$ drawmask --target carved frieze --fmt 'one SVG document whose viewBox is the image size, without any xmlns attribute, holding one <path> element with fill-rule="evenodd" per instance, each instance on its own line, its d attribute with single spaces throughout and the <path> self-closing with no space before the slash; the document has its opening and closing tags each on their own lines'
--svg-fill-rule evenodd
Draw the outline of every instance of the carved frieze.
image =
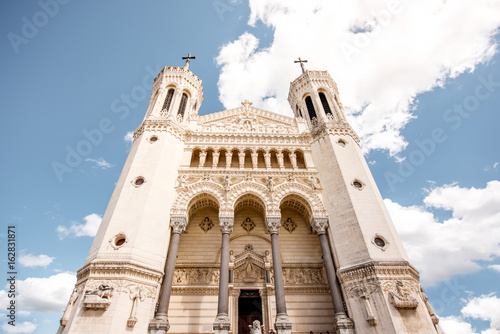
<svg viewBox="0 0 500 334">
<path fill-rule="evenodd" d="M 220 272 L 219 268 L 176 268 L 174 272 L 173 285 L 176 286 L 199 285 L 218 285 L 219 283 Z"/>
</svg>

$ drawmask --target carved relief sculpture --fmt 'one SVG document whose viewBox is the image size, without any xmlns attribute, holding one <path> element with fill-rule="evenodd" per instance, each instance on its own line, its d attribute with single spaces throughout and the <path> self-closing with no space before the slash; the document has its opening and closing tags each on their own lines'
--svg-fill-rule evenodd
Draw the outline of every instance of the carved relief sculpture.
<svg viewBox="0 0 500 334">
<path fill-rule="evenodd" d="M 83 303 L 85 308 L 90 309 L 107 309 L 111 303 L 111 296 L 112 298 L 114 288 L 110 286 L 105 284 L 100 284 L 96 289 L 90 290 L 85 291 L 85 294 Z"/>
</svg>

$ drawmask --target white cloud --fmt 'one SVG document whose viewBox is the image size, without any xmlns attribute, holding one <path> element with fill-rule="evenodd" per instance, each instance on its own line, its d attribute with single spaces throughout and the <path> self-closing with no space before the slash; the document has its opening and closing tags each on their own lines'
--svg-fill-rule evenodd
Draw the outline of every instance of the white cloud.
<svg viewBox="0 0 500 334">
<path fill-rule="evenodd" d="M 500 333 L 500 299 L 492 294 L 484 295 L 470 299 L 467 303 L 461 310 L 461 316 L 450 316 L 441 318 L 439 324 L 444 334 L 477 334 L 476 330 L 472 328 L 471 324 L 464 320 L 464 318 L 478 319 L 489 322 L 490 328 L 480 332 L 483 334 L 496 334 Z"/>
<path fill-rule="evenodd" d="M 93 167 L 94 168 L 108 169 L 114 167 L 114 165 L 106 161 L 103 158 L 95 159 L 88 158 L 84 160 L 87 162 L 91 162 L 95 164 Z"/>
<path fill-rule="evenodd" d="M 51 313 L 62 313 L 68 301 L 76 282 L 76 277 L 74 273 L 64 272 L 45 278 L 30 277 L 24 280 L 18 280 L 17 283 L 19 309 L 30 312 Z"/>
<path fill-rule="evenodd" d="M 424 207 L 415 206 L 405 207 L 385 198 L 385 202 L 410 258 L 412 262 L 421 272 L 423 281 L 429 285 L 448 278 L 455 274 L 472 272 L 482 268 L 480 261 L 491 261 L 496 257 L 500 256 L 500 246 L 497 239 L 500 234 L 500 181 L 489 181 L 484 189 L 468 188 L 462 188 L 456 185 L 447 185 L 435 188 L 430 191 L 424 201 L 428 208 L 437 208 L 447 210 L 452 213 L 452 217 L 441 222 L 429 211 Z"/>
<path fill-rule="evenodd" d="M 129 131 L 129 133 L 128 131 L 124 137 L 125 142 L 130 143 L 134 142 L 133 141 L 133 131 Z"/>
<path fill-rule="evenodd" d="M 488 268 L 498 272 L 500 272 L 500 265 L 489 265 Z"/>
<path fill-rule="evenodd" d="M 411 109 L 417 95 L 443 84 L 447 79 L 474 68 L 478 64 L 489 60 L 495 53 L 496 46 L 493 36 L 500 24 L 500 2 L 481 0 L 472 2 L 465 0 L 448 1 L 440 0 L 407 1 L 387 0 L 356 1 L 346 0 L 339 1 L 317 0 L 312 1 L 292 0 L 250 0 L 250 25 L 255 25 L 259 20 L 274 30 L 273 41 L 269 47 L 259 49 L 259 39 L 247 31 L 237 39 L 223 46 L 216 60 L 221 69 L 218 85 L 220 100 L 226 108 L 235 108 L 247 97 L 257 107 L 284 114 L 292 115 L 287 102 L 288 84 L 300 74 L 300 68 L 292 62 L 299 56 L 310 61 L 306 66 L 310 69 L 328 70 L 339 85 L 342 101 L 351 123 L 361 136 L 364 149 L 388 149 L 394 155 L 407 145 L 400 131 L 412 117 Z"/>
<path fill-rule="evenodd" d="M 36 266 L 46 267 L 52 263 L 52 261 L 56 258 L 42 254 L 40 255 L 24 254 L 19 257 L 19 262 L 22 266 L 29 267 L 38 267 Z"/>
<path fill-rule="evenodd" d="M 69 228 L 65 226 L 59 225 L 56 230 L 58 234 L 59 239 L 63 239 L 69 236 L 74 237 L 88 236 L 93 237 L 95 236 L 98 229 L 102 220 L 102 216 L 95 213 L 92 213 L 84 218 L 85 223 L 81 224 L 73 223 Z"/>
<path fill-rule="evenodd" d="M 500 299 L 495 296 L 491 294 L 489 295 L 484 295 L 471 299 L 465 307 L 461 311 L 464 317 L 483 320 L 490 322 L 490 330 L 495 330 L 500 331 Z"/>
<path fill-rule="evenodd" d="M 458 317 L 453 316 L 444 317 L 440 318 L 439 325 L 442 330 L 444 334 L 476 334 L 471 325 L 462 319 Z"/>
<path fill-rule="evenodd" d="M 3 331 L 4 329 L 4 333 L 11 334 L 17 333 L 18 334 L 26 334 L 31 333 L 35 331 L 37 327 L 37 325 L 30 322 L 21 322 L 23 323 L 18 323 L 14 326 L 4 323 L 2 326 Z"/>
</svg>

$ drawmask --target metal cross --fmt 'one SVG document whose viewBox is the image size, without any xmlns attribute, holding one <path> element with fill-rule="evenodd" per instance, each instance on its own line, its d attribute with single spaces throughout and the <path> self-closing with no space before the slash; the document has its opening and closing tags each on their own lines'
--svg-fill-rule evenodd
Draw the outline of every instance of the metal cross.
<svg viewBox="0 0 500 334">
<path fill-rule="evenodd" d="M 306 71 L 303 63 L 309 62 L 306 60 L 302 60 L 299 56 L 298 60 L 294 61 L 294 63 L 300 63 L 301 69 L 302 69 L 302 73 L 306 73 L 304 72 Z"/>
<path fill-rule="evenodd" d="M 187 57 L 182 57 L 183 60 L 186 60 L 186 63 L 184 67 L 185 68 L 187 69 L 189 66 L 190 60 L 192 59 L 196 59 L 196 57 L 195 56 L 191 56 L 191 52 L 190 54 L 189 52 Z"/>
</svg>

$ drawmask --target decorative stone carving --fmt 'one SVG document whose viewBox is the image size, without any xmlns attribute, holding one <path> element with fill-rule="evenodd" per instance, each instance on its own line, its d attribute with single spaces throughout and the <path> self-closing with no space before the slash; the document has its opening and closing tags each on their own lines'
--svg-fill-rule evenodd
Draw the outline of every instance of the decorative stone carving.
<svg viewBox="0 0 500 334">
<path fill-rule="evenodd" d="M 173 285 L 176 286 L 203 285 L 218 285 L 220 277 L 220 273 L 219 269 L 214 267 L 215 268 L 176 268 L 174 272 Z"/>
<path fill-rule="evenodd" d="M 326 229 L 328 226 L 328 218 L 324 217 L 313 217 L 312 222 L 312 227 L 315 232 L 319 235 L 320 234 L 324 234 L 326 233 Z"/>
<path fill-rule="evenodd" d="M 299 285 L 319 285 L 326 284 L 326 282 L 323 274 L 323 270 L 319 268 L 312 268 L 283 268 L 283 279 L 286 284 Z"/>
<path fill-rule="evenodd" d="M 272 192 L 274 191 L 274 180 L 273 176 L 268 176 L 268 189 L 271 193 Z"/>
<path fill-rule="evenodd" d="M 423 300 L 429 314 L 434 325 L 436 325 L 439 323 L 439 319 L 435 313 L 430 303 L 427 295 L 422 285 L 420 283 L 420 295 L 422 299 Z"/>
<path fill-rule="evenodd" d="M 173 233 L 176 233 L 180 234 L 184 231 L 185 231 L 187 224 L 187 220 L 186 216 L 182 215 L 171 215 L 170 220 L 170 225 L 172 228 Z"/>
<path fill-rule="evenodd" d="M 314 190 L 322 190 L 322 188 L 320 184 L 319 178 L 318 178 L 315 176 L 310 176 L 309 181 L 310 181 L 311 189 Z"/>
<path fill-rule="evenodd" d="M 129 298 L 132 300 L 132 306 L 131 310 L 130 315 L 127 321 L 127 327 L 134 327 L 137 322 L 137 318 L 136 317 L 138 302 L 141 301 L 141 302 L 145 300 L 146 296 L 143 291 L 143 289 L 137 286 L 135 286 L 130 288 Z"/>
<path fill-rule="evenodd" d="M 418 307 L 419 303 L 413 295 L 413 290 L 411 286 L 407 283 L 406 284 L 400 280 L 394 281 L 388 281 L 383 283 L 384 291 L 388 291 L 389 299 L 390 303 L 394 305 L 397 309 L 414 309 Z"/>
<path fill-rule="evenodd" d="M 244 250 L 247 251 L 252 251 L 254 250 L 253 245 L 249 244 L 246 244 Z"/>
<path fill-rule="evenodd" d="M 242 223 L 241 225 L 246 232 L 247 230 L 247 233 L 251 233 L 249 232 L 254 229 L 256 225 L 248 216 Z"/>
<path fill-rule="evenodd" d="M 213 222 L 208 218 L 210 217 L 205 217 L 201 223 L 199 225 L 202 230 L 206 233 L 214 226 Z"/>
<path fill-rule="evenodd" d="M 265 278 L 265 269 L 258 265 L 257 262 L 252 259 L 252 257 L 246 257 L 244 262 L 239 264 L 234 270 L 234 279 L 235 283 L 250 283 L 259 281 L 264 282 Z"/>
<path fill-rule="evenodd" d="M 266 217 L 267 229 L 270 234 L 276 233 L 277 234 L 279 233 L 279 229 L 281 226 L 281 222 L 280 224 L 281 217 L 277 216 L 279 217 Z"/>
<path fill-rule="evenodd" d="M 373 312 L 373 310 L 370 301 L 369 302 L 370 297 L 375 291 L 380 290 L 380 282 L 375 279 L 369 279 L 369 280 L 358 282 L 354 282 L 346 285 L 346 291 L 349 298 L 356 297 L 361 299 L 363 304 L 365 308 L 366 316 L 366 320 L 369 324 L 373 326 L 377 325 L 377 319 Z"/>
<path fill-rule="evenodd" d="M 64 312 L 63 316 L 60 320 L 60 325 L 62 326 L 66 326 L 72 311 L 74 305 L 76 301 L 79 297 L 81 291 L 81 287 L 75 287 L 71 295 L 68 303 Z"/>
<path fill-rule="evenodd" d="M 262 334 L 263 326 L 262 327 L 259 320 L 254 320 L 256 321 L 253 321 L 252 325 L 248 325 L 248 326 L 250 330 L 250 334 Z"/>
<path fill-rule="evenodd" d="M 100 284 L 96 289 L 90 290 L 85 291 L 85 294 L 83 303 L 85 308 L 90 309 L 102 309 L 106 310 L 111 303 L 111 296 L 112 298 L 114 288 L 110 286 L 105 284 Z"/>
<path fill-rule="evenodd" d="M 283 225 L 284 228 L 291 233 L 296 229 L 297 225 L 295 222 L 293 222 L 291 218 L 287 218 Z"/>
<path fill-rule="evenodd" d="M 176 182 L 175 188 L 184 188 L 186 186 L 187 180 L 187 176 L 185 175 L 179 175 L 176 181 Z"/>
<path fill-rule="evenodd" d="M 220 229 L 222 233 L 226 233 L 230 234 L 233 230 L 234 217 L 229 217 L 219 216 L 219 223 Z"/>
<path fill-rule="evenodd" d="M 225 175 L 224 178 L 224 189 L 226 192 L 229 191 L 230 187 L 230 177 L 229 175 Z"/>
</svg>

